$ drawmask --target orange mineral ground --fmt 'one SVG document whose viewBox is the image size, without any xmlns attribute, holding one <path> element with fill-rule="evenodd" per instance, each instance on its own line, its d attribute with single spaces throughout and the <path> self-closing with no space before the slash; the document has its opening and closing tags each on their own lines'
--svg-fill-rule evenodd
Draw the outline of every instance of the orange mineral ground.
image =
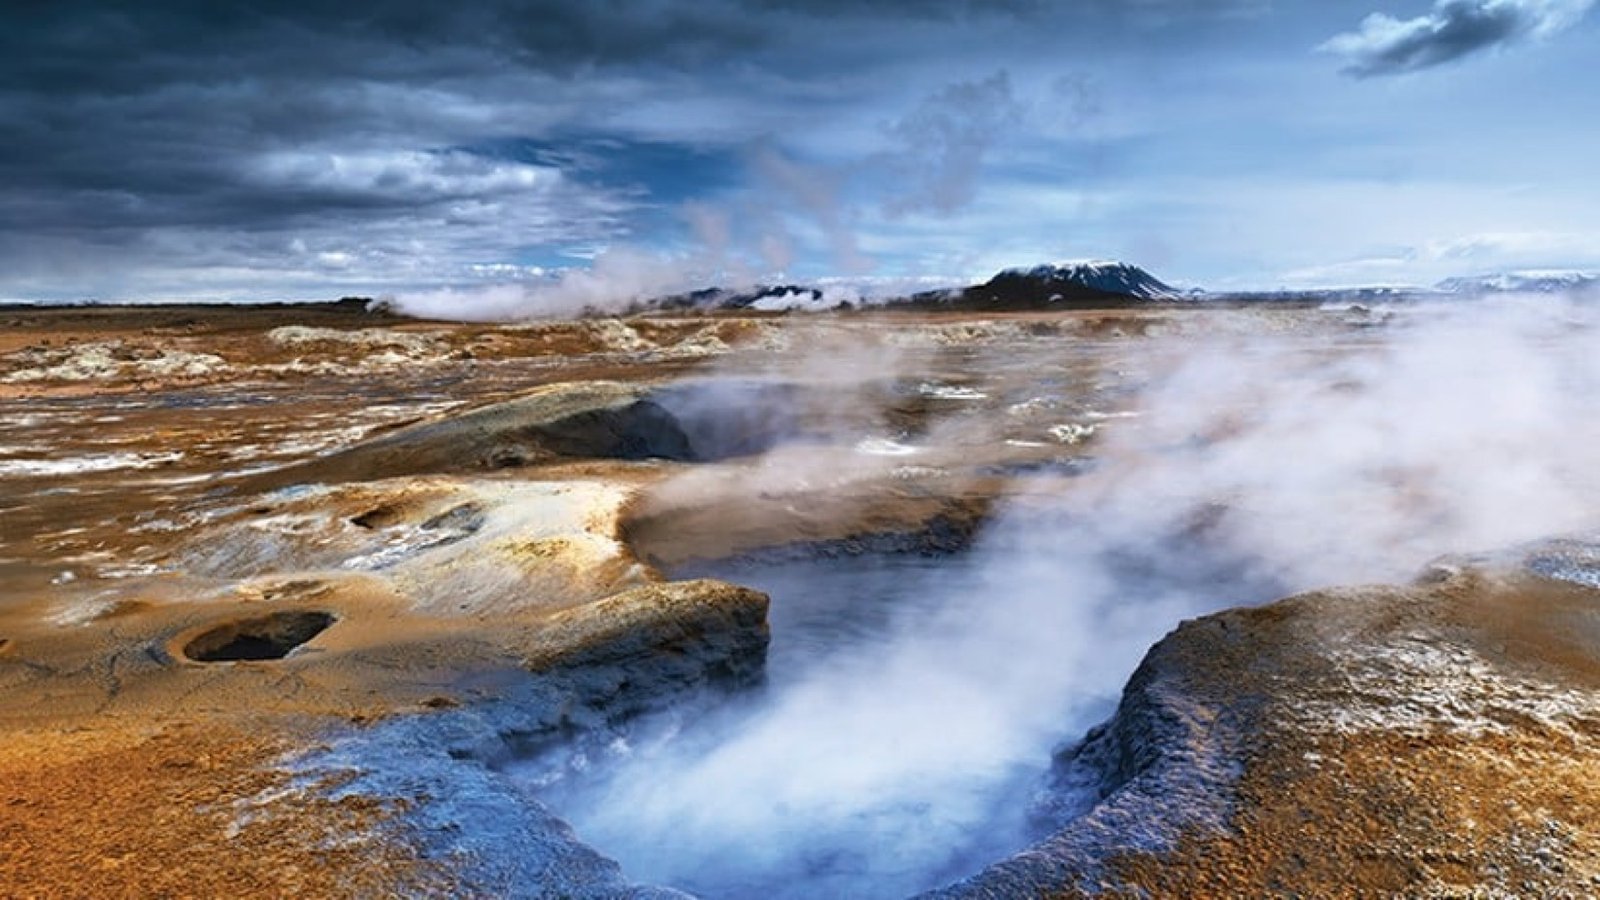
<svg viewBox="0 0 1600 900">
<path fill-rule="evenodd" d="M 1002 517 L 1108 515 L 1138 482 L 1153 498 L 1185 489 L 1161 467 L 1197 446 L 1225 448 L 1262 431 L 1250 407 L 1184 400 L 1192 421 L 1148 424 L 1191 344 L 1273 340 L 1306 365 L 1376 353 L 1398 338 L 1351 313 L 1292 306 L 1013 314 L 690 315 L 506 325 L 420 322 L 334 306 L 4 309 L 0 320 L 0 895 L 20 897 L 401 896 L 624 896 L 634 878 L 533 813 L 556 837 L 544 873 L 516 882 L 483 869 L 485 848 L 440 850 L 447 803 L 429 784 L 384 788 L 317 755 L 414 722 L 461 721 L 531 690 L 539 722 L 453 741 L 548 742 L 711 685 L 736 692 L 759 682 L 771 634 L 766 594 L 695 569 L 737 557 L 962 553 Z M 1335 535 L 1288 600 L 1238 609 L 1225 592 L 1204 610 L 1175 606 L 1104 727 L 1059 735 L 1059 754 L 1038 764 L 1081 799 L 1045 814 L 1032 847 L 955 872 L 942 896 L 1597 896 L 1600 877 L 1600 550 L 1581 539 L 1582 502 L 1534 544 L 1441 523 L 1438 542 L 1420 539 L 1412 523 L 1450 518 L 1428 466 L 1398 464 L 1374 477 L 1405 524 L 1387 543 L 1406 553 L 1392 585 L 1341 588 Z M 1244 532 L 1258 498 L 1244 479 L 1194 501 L 1172 540 L 1218 543 Z M 1371 387 L 1355 379 L 1326 387 L 1338 403 Z M 441 737 L 438 766 L 464 755 Z M 1352 516 L 1368 497 L 1336 494 Z"/>
</svg>

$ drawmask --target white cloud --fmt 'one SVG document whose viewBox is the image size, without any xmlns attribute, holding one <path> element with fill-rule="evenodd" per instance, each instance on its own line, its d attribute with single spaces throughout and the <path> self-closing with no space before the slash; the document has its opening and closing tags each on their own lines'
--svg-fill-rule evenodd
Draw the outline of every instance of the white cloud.
<svg viewBox="0 0 1600 900">
<path fill-rule="evenodd" d="M 1332 286 L 1428 284 L 1450 277 L 1539 270 L 1600 269 L 1600 232 L 1550 232 L 1526 231 L 1466 234 L 1399 248 L 1385 254 L 1356 258 L 1330 264 L 1304 267 L 1283 273 L 1282 282 L 1297 286 Z"/>
<path fill-rule="evenodd" d="M 1600 265 L 1600 232 L 1564 232 L 1522 231 L 1473 234 L 1431 244 L 1427 248 L 1428 256 L 1436 259 L 1494 263 L 1502 265 L 1509 263 L 1519 267 L 1541 267 L 1576 261 L 1586 265 Z"/>
<path fill-rule="evenodd" d="M 457 151 L 401 151 L 354 153 L 292 151 L 269 154 L 255 162 L 254 177 L 276 187 L 400 198 L 408 202 L 553 189 L 562 178 L 558 169 Z"/>
</svg>

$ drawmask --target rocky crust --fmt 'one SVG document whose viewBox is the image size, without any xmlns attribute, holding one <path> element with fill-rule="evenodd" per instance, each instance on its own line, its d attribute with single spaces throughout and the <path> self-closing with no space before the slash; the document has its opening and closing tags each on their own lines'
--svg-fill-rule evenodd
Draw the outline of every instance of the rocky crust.
<svg viewBox="0 0 1600 900">
<path fill-rule="evenodd" d="M 480 471 L 526 466 L 559 458 L 586 458 L 636 460 L 655 458 L 683 460 L 691 457 L 690 441 L 673 416 L 647 396 L 647 388 L 613 382 L 579 382 L 544 386 L 517 398 L 439 420 L 406 427 L 309 462 L 268 473 L 241 484 L 242 490 L 259 491 L 296 483 L 342 483 L 408 475 Z"/>
<path fill-rule="evenodd" d="M 765 596 L 729 583 L 666 579 L 728 556 L 951 551 L 973 539 L 996 502 L 1059 491 L 1089 470 L 1098 427 L 1112 428 L 1128 390 L 1113 342 L 1194 331 L 1317 334 L 1362 324 L 1279 308 L 1197 317 L 1145 307 L 1045 317 L 903 318 L 876 330 L 865 313 L 816 327 L 871 332 L 870 354 L 914 356 L 916 380 L 816 378 L 856 404 L 834 444 L 797 446 L 838 397 L 779 370 L 711 399 L 680 377 L 691 361 L 779 339 L 771 320 L 681 318 L 499 327 L 409 323 L 347 309 L 311 317 L 191 310 L 71 313 L 84 331 L 62 338 L 58 313 L 17 311 L 0 339 L 0 396 L 18 402 L 8 459 L 0 571 L 11 594 L 0 611 L 0 883 L 17 896 L 312 895 L 675 896 L 638 885 L 495 770 L 505 757 L 705 691 L 737 690 L 760 679 L 767 641 Z M 1111 720 L 1059 754 L 1036 812 L 1042 841 L 933 896 L 1554 896 L 1600 895 L 1600 663 L 1600 546 L 1577 540 L 1548 543 L 1511 558 L 1447 561 L 1414 586 L 1321 592 L 1185 623 L 1149 652 Z M 1037 395 L 1037 371 L 994 375 L 1006 347 L 1088 338 L 1058 397 Z M 970 404 L 988 404 L 988 419 L 962 420 Z"/>
<path fill-rule="evenodd" d="M 1040 844 L 930 897 L 1100 896 L 1113 897 L 1268 896 L 1591 896 L 1600 890 L 1600 780 L 1600 593 L 1575 579 L 1554 580 L 1499 564 L 1482 568 L 1443 568 L 1423 585 L 1313 593 L 1257 609 L 1228 611 L 1184 624 L 1153 648 L 1127 687 L 1115 717 L 1057 758 L 1052 792 L 1039 813 L 1059 829 Z"/>
</svg>

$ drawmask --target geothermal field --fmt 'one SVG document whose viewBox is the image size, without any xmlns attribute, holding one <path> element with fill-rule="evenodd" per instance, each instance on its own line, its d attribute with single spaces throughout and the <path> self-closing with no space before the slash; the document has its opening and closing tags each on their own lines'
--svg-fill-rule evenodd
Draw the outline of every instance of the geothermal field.
<svg viewBox="0 0 1600 900">
<path fill-rule="evenodd" d="M 1557 294 L 1383 303 L 1170 301 L 1009 310 L 927 307 L 780 313 L 728 308 L 498 324 L 411 319 L 358 302 L 297 306 L 7 307 L 0 315 L 0 888 L 5 896 L 396 896 L 890 898 L 1334 896 L 1589 897 L 1600 891 L 1600 306 Z"/>
<path fill-rule="evenodd" d="M 372 0 L 358 2 L 0 2 L 0 900 L 471 898 L 522 900 L 1600 900 L 1600 0 Z"/>
</svg>

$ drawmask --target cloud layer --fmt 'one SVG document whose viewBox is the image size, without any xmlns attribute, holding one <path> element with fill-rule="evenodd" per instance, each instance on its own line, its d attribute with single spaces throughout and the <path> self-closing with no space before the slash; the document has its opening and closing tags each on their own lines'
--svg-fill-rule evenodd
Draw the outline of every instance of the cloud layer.
<svg viewBox="0 0 1600 900">
<path fill-rule="evenodd" d="M 719 204 L 728 185 L 773 180 L 759 148 L 799 173 L 809 153 L 796 129 L 877 134 L 877 146 L 850 146 L 857 159 L 895 143 L 872 121 L 902 114 L 941 82 L 915 86 L 908 96 L 884 72 L 916 69 L 972 27 L 1003 30 L 1053 15 L 1044 4 L 908 0 L 861 9 L 849 4 L 789 0 L 575 4 L 543 0 L 507 0 L 471 5 L 382 0 L 358 11 L 302 1 L 223 12 L 192 0 L 158 0 L 131 12 L 119 4 L 79 2 L 25 6 L 0 36 L 0 115 L 8 125 L 0 157 L 0 297 L 211 295 L 435 287 L 466 282 L 492 268 L 580 264 L 608 245 L 686 240 L 678 205 L 687 199 Z M 942 208 L 970 193 L 986 135 L 962 133 L 957 122 L 932 164 L 943 166 L 927 189 L 954 193 L 929 202 Z M 843 232 L 815 207 L 798 213 L 829 234 L 818 240 L 823 255 L 837 255 Z M 1075 16 L 1109 23 L 1126 18 L 1114 3 L 1095 3 Z M 780 186 L 765 202 L 795 203 Z M 1164 0 L 1149 8 L 1188 7 Z"/>
<path fill-rule="evenodd" d="M 1346 58 L 1345 73 L 1358 77 L 1390 75 L 1435 67 L 1470 55 L 1531 38 L 1545 37 L 1570 27 L 1586 13 L 1595 0 L 1437 0 L 1431 12 L 1405 21 L 1383 13 L 1370 14 L 1356 31 L 1340 34 L 1323 44 L 1321 49 Z"/>
<path fill-rule="evenodd" d="M 1481 155 L 1469 172 L 1427 168 L 1492 213 L 1480 187 L 1520 177 L 1477 122 L 1419 96 L 1412 107 L 1351 102 L 1356 86 L 1325 79 L 1326 61 L 1304 50 L 1358 17 L 1368 0 L 1295 5 L 1253 0 L 1089 0 L 1079 3 L 901 0 L 867 7 L 830 0 L 653 0 L 599 4 L 504 0 L 467 5 L 385 0 L 353 7 L 295 1 L 224 10 L 192 0 L 152 0 L 134 10 L 102 0 L 20 5 L 0 37 L 0 299 L 275 299 L 425 293 L 536 279 L 604 257 L 679 260 L 741 278 L 984 276 L 997 267 L 1053 258 L 1128 256 L 1172 280 L 1217 285 L 1225 275 L 1259 283 L 1273 273 L 1384 251 L 1360 244 L 1369 231 L 1319 207 L 1287 229 L 1273 222 L 1285 195 L 1347 197 L 1350 177 L 1398 178 L 1395 160 L 1443 159 L 1426 145 L 1440 135 Z M 1562 122 L 1530 121 L 1529 83 L 1473 92 L 1507 127 L 1540 128 L 1541 206 L 1468 226 L 1478 232 L 1600 231 L 1588 161 L 1594 141 L 1581 29 L 1546 45 L 1557 80 L 1537 86 Z M 1573 0 L 1498 0 L 1473 7 L 1522 38 L 1549 34 L 1578 14 Z M 1420 220 L 1386 242 L 1420 245 L 1457 234 Z M 1382 38 L 1381 29 L 1346 35 L 1352 55 Z M 1453 21 L 1464 4 L 1445 5 L 1422 21 Z M 1389 48 L 1404 61 L 1433 57 Z"/>
</svg>

